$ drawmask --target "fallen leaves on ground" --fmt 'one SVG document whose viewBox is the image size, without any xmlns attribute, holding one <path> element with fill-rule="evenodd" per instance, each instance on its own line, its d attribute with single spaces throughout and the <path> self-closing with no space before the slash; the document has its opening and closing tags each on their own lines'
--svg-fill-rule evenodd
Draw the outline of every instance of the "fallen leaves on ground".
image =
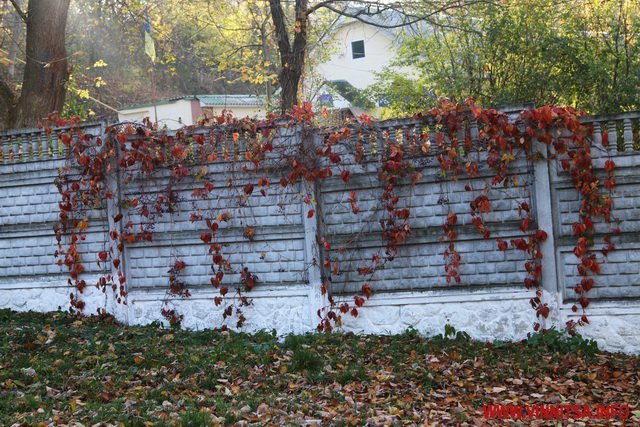
<svg viewBox="0 0 640 427">
<path fill-rule="evenodd" d="M 93 318 L 76 319 L 63 313 L 47 314 L 20 314 L 4 310 L 0 314 L 0 425 L 139 426 L 173 425 L 194 426 L 221 425 L 379 425 L 519 425 L 516 421 L 484 419 L 483 404 L 569 404 L 573 405 L 626 404 L 632 408 L 631 424 L 639 424 L 640 357 L 599 352 L 589 347 L 542 339 L 514 344 L 477 342 L 463 337 L 426 339 L 411 331 L 399 336 L 360 336 L 344 334 L 290 336 L 283 340 L 267 332 L 253 335 L 210 331 L 193 332 L 166 330 L 155 327 L 129 327 Z M 527 421 L 528 425 L 546 425 L 549 421 Z M 620 421 L 601 421 L 609 426 Z"/>
</svg>

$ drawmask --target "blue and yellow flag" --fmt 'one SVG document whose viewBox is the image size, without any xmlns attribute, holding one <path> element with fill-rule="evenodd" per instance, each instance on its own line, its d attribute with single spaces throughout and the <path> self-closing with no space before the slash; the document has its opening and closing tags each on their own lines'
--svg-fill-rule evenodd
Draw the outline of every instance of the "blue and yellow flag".
<svg viewBox="0 0 640 427">
<path fill-rule="evenodd" d="M 145 49 L 144 47 L 145 52 L 150 58 L 153 63 L 155 63 L 156 55 L 155 49 L 155 45 L 153 39 L 151 35 L 151 27 L 150 18 L 148 12 L 146 13 L 145 30 Z"/>
</svg>

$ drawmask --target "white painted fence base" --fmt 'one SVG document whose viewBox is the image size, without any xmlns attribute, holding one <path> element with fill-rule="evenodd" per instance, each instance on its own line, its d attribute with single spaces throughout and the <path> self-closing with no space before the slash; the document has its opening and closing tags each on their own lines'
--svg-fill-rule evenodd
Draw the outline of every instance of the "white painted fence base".
<svg viewBox="0 0 640 427">
<path fill-rule="evenodd" d="M 376 294 L 359 310 L 359 317 L 344 316 L 341 331 L 362 334 L 399 334 L 411 328 L 426 336 L 433 336 L 444 332 L 444 325 L 448 324 L 476 339 L 487 341 L 502 340 L 515 341 L 523 339 L 531 332 L 535 316 L 529 304 L 531 291 L 515 289 L 500 291 L 466 293 L 438 291 L 415 293 L 392 293 Z M 251 293 L 252 305 L 244 310 L 247 321 L 241 331 L 251 332 L 276 330 L 279 335 L 315 332 L 319 318 L 310 316 L 309 305 L 319 302 L 310 300 L 307 285 L 287 289 L 261 290 Z M 601 303 L 588 307 L 591 324 L 579 329 L 579 334 L 596 341 L 601 349 L 615 352 L 640 353 L 640 337 L 636 325 L 640 325 L 640 304 L 611 304 Z M 105 308 L 121 322 L 136 325 L 144 325 L 154 322 L 167 323 L 160 313 L 164 293 L 138 292 L 128 295 L 128 305 L 117 304 L 92 288 L 82 298 L 87 304 L 86 313 L 95 313 L 97 308 Z M 25 287 L 5 288 L 0 292 L 0 308 L 9 308 L 16 311 L 46 312 L 69 308 L 69 286 L 45 286 L 41 283 L 32 283 Z M 188 299 L 172 301 L 172 305 L 184 316 L 183 328 L 193 330 L 209 329 L 223 325 L 222 308 L 214 306 L 213 293 L 198 292 Z M 576 317 L 568 305 L 558 308 L 557 298 L 545 291 L 543 299 L 551 304 L 551 320 L 546 326 L 562 329 L 568 320 Z M 236 321 L 231 317 L 226 322 L 231 328 Z"/>
</svg>

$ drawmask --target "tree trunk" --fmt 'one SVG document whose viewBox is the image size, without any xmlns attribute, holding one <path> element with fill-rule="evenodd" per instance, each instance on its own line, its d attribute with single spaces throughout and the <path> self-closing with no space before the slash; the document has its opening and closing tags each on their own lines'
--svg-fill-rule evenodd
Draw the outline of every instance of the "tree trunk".
<svg viewBox="0 0 640 427">
<path fill-rule="evenodd" d="M 65 46 L 65 33 L 70 0 L 38 0 L 29 2 L 27 15 L 26 60 L 21 95 L 18 104 L 13 127 L 31 126 L 54 111 L 60 112 L 64 104 L 65 92 L 65 87 L 69 74 Z"/>
<path fill-rule="evenodd" d="M 293 32 L 294 36 L 293 44 L 291 44 L 281 0 L 269 0 L 272 19 L 274 24 L 276 37 L 281 61 L 281 68 L 278 74 L 278 78 L 281 88 L 282 113 L 292 111 L 294 105 L 298 104 L 298 91 L 304 69 L 306 56 L 308 25 L 308 0 L 295 0 L 295 27 Z"/>
<path fill-rule="evenodd" d="M 6 129 L 11 127 L 14 121 L 15 117 L 16 97 L 10 85 L 0 75 L 0 129 Z"/>
<path fill-rule="evenodd" d="M 279 74 L 279 82 L 281 86 L 282 113 L 292 111 L 294 105 L 299 104 L 298 95 L 298 90 L 302 72 L 297 71 L 296 69 L 291 69 L 283 68 Z"/>
</svg>

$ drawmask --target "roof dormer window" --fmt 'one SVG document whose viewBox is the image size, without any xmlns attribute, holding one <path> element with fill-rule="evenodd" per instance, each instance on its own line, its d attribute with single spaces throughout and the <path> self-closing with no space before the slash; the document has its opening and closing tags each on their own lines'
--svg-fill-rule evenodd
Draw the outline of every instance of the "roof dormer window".
<svg viewBox="0 0 640 427">
<path fill-rule="evenodd" d="M 355 41 L 351 42 L 352 54 L 352 58 L 355 59 L 363 58 L 365 57 L 365 53 L 364 40 L 357 40 L 359 41 Z"/>
</svg>

